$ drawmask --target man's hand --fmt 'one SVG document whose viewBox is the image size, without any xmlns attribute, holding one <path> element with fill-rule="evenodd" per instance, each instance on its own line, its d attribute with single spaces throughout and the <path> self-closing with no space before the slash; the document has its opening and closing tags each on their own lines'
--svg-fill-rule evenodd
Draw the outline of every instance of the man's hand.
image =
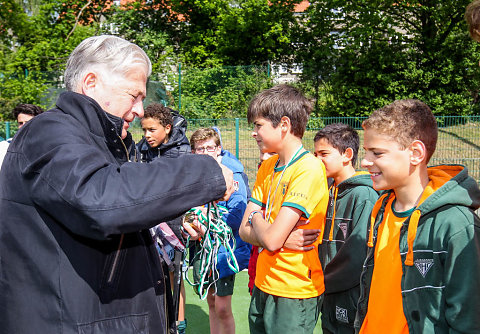
<svg viewBox="0 0 480 334">
<path fill-rule="evenodd" d="M 283 246 L 292 250 L 301 251 L 309 251 L 315 247 L 310 245 L 317 239 L 320 233 L 320 229 L 298 229 L 298 226 L 306 225 L 310 221 L 299 220 L 296 226 L 289 235 Z"/>
<path fill-rule="evenodd" d="M 222 169 L 222 172 L 225 179 L 227 189 L 224 195 L 221 199 L 218 200 L 222 201 L 227 201 L 233 193 L 235 189 L 234 190 L 234 185 L 233 172 L 227 167 L 222 164 L 219 164 Z"/>
<path fill-rule="evenodd" d="M 183 220 L 183 221 L 182 225 L 185 232 L 190 236 L 190 240 L 197 240 L 201 238 L 205 233 L 205 228 L 199 221 L 197 215 L 193 214 L 186 215 L 186 216 Z"/>
</svg>

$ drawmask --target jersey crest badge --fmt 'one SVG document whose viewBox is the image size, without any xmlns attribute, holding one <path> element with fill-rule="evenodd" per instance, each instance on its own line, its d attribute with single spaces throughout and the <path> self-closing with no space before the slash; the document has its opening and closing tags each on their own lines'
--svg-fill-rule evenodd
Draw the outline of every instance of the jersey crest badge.
<svg viewBox="0 0 480 334">
<path fill-rule="evenodd" d="M 347 309 L 336 306 L 336 319 L 341 322 L 348 323 L 348 318 Z"/>
<path fill-rule="evenodd" d="M 348 238 L 347 237 L 347 234 L 348 224 L 344 222 L 340 222 L 342 223 L 339 223 L 339 227 L 340 229 L 343 233 L 344 239 Z"/>
<path fill-rule="evenodd" d="M 426 275 L 434 263 L 433 259 L 418 259 L 414 261 L 415 266 L 423 277 L 424 279 L 426 276 Z"/>
</svg>

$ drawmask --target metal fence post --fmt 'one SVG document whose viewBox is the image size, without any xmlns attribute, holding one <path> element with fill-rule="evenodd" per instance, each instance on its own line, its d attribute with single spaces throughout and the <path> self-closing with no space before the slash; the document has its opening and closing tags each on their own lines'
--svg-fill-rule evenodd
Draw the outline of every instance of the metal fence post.
<svg viewBox="0 0 480 334">
<path fill-rule="evenodd" d="M 179 73 L 178 82 L 179 90 L 178 105 L 178 109 L 180 113 L 181 111 L 181 63 L 179 63 Z"/>
<path fill-rule="evenodd" d="M 236 151 L 235 156 L 236 154 L 237 159 L 239 159 L 239 118 L 235 118 L 235 130 L 236 136 L 235 134 L 236 146 Z"/>
<path fill-rule="evenodd" d="M 6 139 L 9 139 L 10 137 L 10 123 L 11 122 L 7 121 L 6 120 L 5 125 Z"/>
</svg>

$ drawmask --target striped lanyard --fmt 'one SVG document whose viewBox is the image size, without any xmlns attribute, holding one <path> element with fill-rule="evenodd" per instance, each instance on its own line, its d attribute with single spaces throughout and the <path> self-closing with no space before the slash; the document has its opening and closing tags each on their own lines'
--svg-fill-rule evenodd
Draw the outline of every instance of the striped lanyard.
<svg viewBox="0 0 480 334">
<path fill-rule="evenodd" d="M 273 193 L 273 197 L 271 201 L 270 200 L 271 192 L 274 179 L 275 172 L 275 168 L 277 168 L 280 158 L 277 161 L 274 168 L 272 175 L 271 184 L 270 182 L 266 206 L 266 221 L 269 222 L 274 203 L 276 193 L 284 174 L 286 170 L 294 161 L 297 156 L 303 148 L 303 145 L 300 145 L 300 146 L 296 152 L 291 158 L 285 166 L 281 174 L 277 184 Z"/>
</svg>

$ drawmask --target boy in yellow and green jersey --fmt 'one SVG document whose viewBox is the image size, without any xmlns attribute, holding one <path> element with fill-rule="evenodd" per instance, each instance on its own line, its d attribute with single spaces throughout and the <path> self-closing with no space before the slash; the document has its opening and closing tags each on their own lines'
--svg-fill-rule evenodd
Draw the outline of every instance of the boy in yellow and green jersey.
<svg viewBox="0 0 480 334">
<path fill-rule="evenodd" d="M 317 238 L 308 250 L 299 251 L 290 249 L 284 246 L 287 239 L 296 226 L 300 229 L 323 229 L 328 196 L 325 168 L 322 162 L 304 149 L 301 141 L 311 109 L 311 103 L 296 89 L 287 85 L 279 85 L 263 91 L 254 98 L 250 104 L 247 116 L 249 122 L 254 124 L 253 136 L 262 152 L 274 152 L 278 154 L 262 163 L 257 175 L 257 179 L 240 228 L 240 236 L 246 241 L 263 248 L 258 257 L 256 275 L 249 312 L 250 333 L 299 333 L 312 333 L 317 321 L 321 305 L 321 300 L 324 290 L 323 273 L 318 254 L 318 244 L 322 238 Z"/>
</svg>

